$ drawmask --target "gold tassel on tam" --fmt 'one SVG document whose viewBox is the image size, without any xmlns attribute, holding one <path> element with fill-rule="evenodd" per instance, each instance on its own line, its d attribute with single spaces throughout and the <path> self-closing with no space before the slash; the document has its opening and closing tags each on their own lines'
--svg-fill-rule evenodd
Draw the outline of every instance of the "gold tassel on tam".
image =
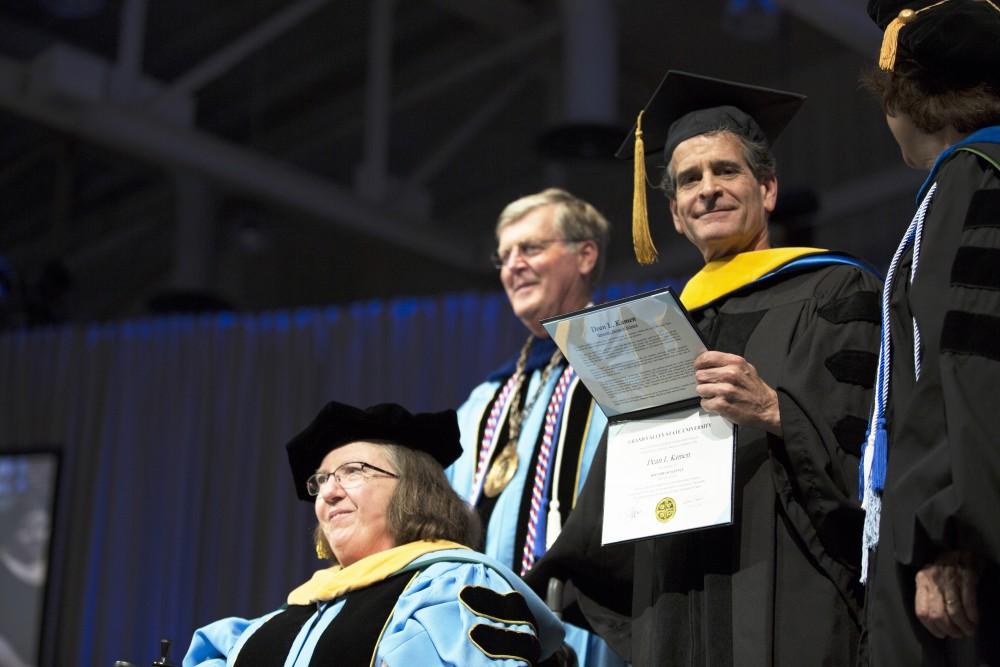
<svg viewBox="0 0 1000 667">
<path fill-rule="evenodd" d="M 898 16 L 889 23 L 885 29 L 879 57 L 879 68 L 885 71 L 894 71 L 897 56 L 899 35 L 903 27 L 912 22 L 918 14 L 949 2 L 951 0 L 942 0 L 915 11 L 909 8 L 901 10 Z"/>
<path fill-rule="evenodd" d="M 893 71 L 896 59 L 899 33 L 903 26 L 910 22 L 917 13 L 911 9 L 905 9 L 900 12 L 898 16 L 889 23 L 885 30 L 879 58 L 879 67 L 885 71 Z"/>
<path fill-rule="evenodd" d="M 645 153 L 641 123 L 644 112 L 640 112 L 636 123 L 634 155 L 634 188 L 632 230 L 634 251 L 638 262 L 644 265 L 652 264 L 657 258 L 657 251 L 652 241 L 649 228 L 646 193 Z"/>
<path fill-rule="evenodd" d="M 334 558 L 334 555 L 325 537 L 317 527 L 314 536 L 315 552 L 318 560 L 330 560 Z"/>
</svg>

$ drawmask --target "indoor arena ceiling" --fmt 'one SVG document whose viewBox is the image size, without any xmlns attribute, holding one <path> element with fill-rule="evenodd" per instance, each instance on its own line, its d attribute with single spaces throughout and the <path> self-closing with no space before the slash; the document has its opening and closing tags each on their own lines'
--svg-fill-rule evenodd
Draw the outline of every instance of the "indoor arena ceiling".
<svg viewBox="0 0 1000 667">
<path fill-rule="evenodd" d="M 671 68 L 804 92 L 811 99 L 777 145 L 781 196 L 775 233 L 789 242 L 841 247 L 881 261 L 902 225 L 920 174 L 904 169 L 876 106 L 857 86 L 858 74 L 877 50 L 880 35 L 864 13 L 865 0 L 225 0 L 10 0 L 0 3 L 0 283 L 7 324 L 116 318 L 181 308 L 270 309 L 497 287 L 488 259 L 496 215 L 507 201 L 551 185 L 564 186 L 602 209 L 615 225 L 607 280 L 643 282 L 688 274 L 699 257 L 673 234 L 662 198 L 650 194 L 662 260 L 655 268 L 639 269 L 630 258 L 631 165 L 608 159 L 663 74 Z"/>
</svg>

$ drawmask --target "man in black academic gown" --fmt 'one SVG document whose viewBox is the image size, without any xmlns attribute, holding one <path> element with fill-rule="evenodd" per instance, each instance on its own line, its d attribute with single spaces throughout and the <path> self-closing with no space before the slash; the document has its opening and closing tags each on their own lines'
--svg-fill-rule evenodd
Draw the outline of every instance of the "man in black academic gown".
<svg viewBox="0 0 1000 667">
<path fill-rule="evenodd" d="M 733 525 L 605 547 L 600 546 L 606 449 L 599 450 L 586 487 L 559 540 L 528 578 L 541 591 L 552 577 L 568 581 L 565 597 L 577 603 L 566 610 L 571 617 L 578 611 L 635 665 L 852 665 L 861 622 L 858 568 L 862 516 L 856 498 L 859 445 L 863 440 L 878 338 L 878 279 L 858 261 L 842 254 L 809 248 L 770 248 L 767 220 L 777 201 L 777 178 L 769 146 L 802 104 L 801 96 L 670 71 L 640 117 L 636 133 L 650 149 L 664 148 L 664 180 L 674 225 L 702 254 L 707 265 L 686 286 L 681 297 L 710 348 L 696 359 L 694 370 L 703 407 L 737 423 Z M 646 263 L 655 258 L 642 205 L 633 224 L 637 258 Z M 636 168 L 637 194 L 644 194 L 645 169 Z M 645 160 L 637 141 L 638 168 Z"/>
</svg>

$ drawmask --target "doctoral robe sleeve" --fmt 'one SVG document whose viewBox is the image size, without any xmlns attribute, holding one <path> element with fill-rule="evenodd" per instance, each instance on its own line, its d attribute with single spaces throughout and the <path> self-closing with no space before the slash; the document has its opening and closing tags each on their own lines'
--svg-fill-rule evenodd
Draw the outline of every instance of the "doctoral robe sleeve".
<svg viewBox="0 0 1000 667">
<path fill-rule="evenodd" d="M 871 273 L 852 267 L 836 267 L 817 286 L 813 299 L 802 307 L 777 386 L 783 437 L 769 436 L 776 488 L 785 514 L 822 568 L 856 601 L 855 583 L 859 567 L 863 514 L 858 501 L 858 466 L 861 446 L 864 439 L 876 368 L 879 331 L 881 282 Z"/>
<path fill-rule="evenodd" d="M 182 667 L 223 667 L 230 653 L 236 645 L 241 636 L 253 622 L 242 618 L 231 617 L 216 621 L 195 631 L 192 641 L 182 663 Z"/>
<path fill-rule="evenodd" d="M 894 471 L 893 453 L 890 449 L 890 474 L 899 472 L 892 487 L 886 486 L 886 508 L 894 513 L 894 525 L 901 525 L 900 560 L 921 566 L 943 551 L 958 550 L 974 552 L 996 564 L 1000 563 L 1000 522 L 996 515 L 1000 502 L 1000 402 L 997 397 L 1000 374 L 1000 228 L 1000 174 L 972 154 L 959 152 L 939 171 L 938 191 L 925 224 L 922 256 L 911 293 L 912 307 L 924 340 L 922 371 L 909 404 L 894 419 L 898 439 L 919 452 L 904 471 Z"/>
<path fill-rule="evenodd" d="M 376 664 L 397 667 L 413 665 L 461 665 L 471 667 L 482 665 L 510 667 L 535 664 L 545 649 L 550 650 L 562 643 L 562 628 L 553 615 L 539 619 L 539 613 L 531 611 L 524 595 L 514 590 L 505 578 L 488 566 L 477 563 L 449 563 L 433 564 L 421 573 L 400 597 L 379 646 Z"/>
</svg>

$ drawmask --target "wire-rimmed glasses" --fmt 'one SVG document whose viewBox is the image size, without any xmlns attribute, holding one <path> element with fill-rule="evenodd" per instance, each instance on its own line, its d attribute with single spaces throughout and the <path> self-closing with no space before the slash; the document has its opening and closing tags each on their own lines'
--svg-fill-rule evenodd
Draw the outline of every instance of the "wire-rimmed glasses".
<svg viewBox="0 0 1000 667">
<path fill-rule="evenodd" d="M 346 462 L 337 467 L 333 472 L 316 472 L 307 479 L 306 483 L 308 493 L 312 496 L 316 496 L 332 476 L 342 488 L 347 489 L 355 488 L 377 473 L 386 476 L 398 479 L 399 475 L 365 462 Z"/>
</svg>

